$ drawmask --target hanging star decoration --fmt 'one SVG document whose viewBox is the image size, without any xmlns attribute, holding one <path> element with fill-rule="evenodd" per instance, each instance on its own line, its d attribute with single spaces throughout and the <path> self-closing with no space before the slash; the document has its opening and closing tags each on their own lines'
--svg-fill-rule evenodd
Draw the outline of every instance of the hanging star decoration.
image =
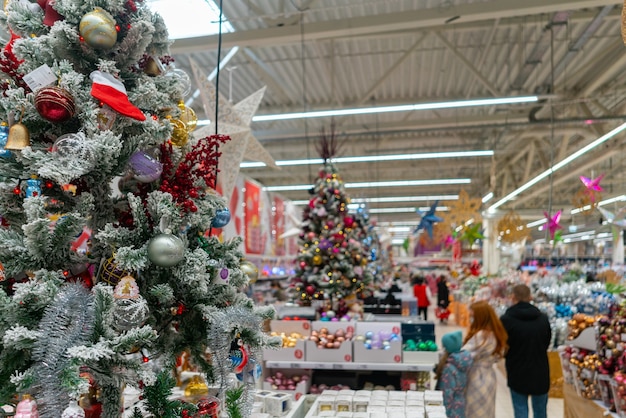
<svg viewBox="0 0 626 418">
<path fill-rule="evenodd" d="M 599 182 L 604 178 L 604 174 L 599 175 L 598 177 L 591 179 L 580 175 L 580 179 L 584 185 L 589 194 L 591 201 L 594 202 L 596 201 L 596 196 L 598 193 L 604 191 Z"/>
<path fill-rule="evenodd" d="M 613 225 L 617 227 L 622 229 L 626 229 L 626 207 L 621 208 L 615 213 L 609 211 L 601 207 L 597 207 L 598 210 L 606 220 L 608 224 Z"/>
<path fill-rule="evenodd" d="M 215 123 L 216 99 L 217 97 L 219 110 L 218 115 L 218 133 L 230 136 L 231 140 L 220 147 L 221 157 L 219 161 L 220 179 L 224 197 L 229 200 L 239 172 L 240 165 L 244 158 L 262 162 L 274 168 L 278 168 L 273 158 L 254 136 L 250 126 L 253 117 L 259 106 L 265 91 L 265 86 L 261 89 L 234 105 L 217 92 L 216 88 L 203 73 L 196 62 L 190 58 L 192 70 L 197 84 L 200 90 L 200 97 L 206 114 L 211 120 L 211 125 L 198 129 L 194 133 L 195 138 L 202 138 L 215 133 Z"/>
<path fill-rule="evenodd" d="M 414 231 L 416 233 L 421 230 L 426 230 L 431 240 L 433 239 L 433 228 L 434 224 L 438 222 L 442 222 L 442 218 L 435 215 L 436 209 L 439 201 L 435 201 L 428 211 L 422 214 L 420 222 Z"/>
<path fill-rule="evenodd" d="M 481 222 L 477 224 L 474 224 L 466 227 L 463 232 L 461 236 L 461 240 L 467 242 L 471 245 L 475 243 L 476 241 L 481 240 L 485 238 L 481 231 L 482 226 Z"/>
<path fill-rule="evenodd" d="M 585 186 L 581 185 L 578 190 L 574 195 L 571 202 L 573 207 L 578 210 L 581 215 L 587 216 L 591 215 L 598 206 L 598 203 L 601 199 L 601 195 L 599 192 L 587 189 Z"/>
<path fill-rule="evenodd" d="M 480 209 L 482 205 L 482 198 L 470 198 L 468 194 L 465 190 L 461 190 L 459 194 L 458 200 L 447 203 L 449 210 L 443 217 L 446 222 L 453 227 L 456 227 L 464 224 L 472 218 L 474 223 L 478 223 L 482 221 L 482 217 L 480 213 Z"/>
<path fill-rule="evenodd" d="M 558 210 L 552 217 L 548 212 L 544 212 L 544 216 L 546 217 L 547 221 L 547 226 L 551 239 L 556 242 L 557 240 L 555 236 L 558 230 L 562 229 L 562 227 L 559 222 L 560 222 L 561 215 L 562 211 Z"/>
<path fill-rule="evenodd" d="M 525 224 L 520 217 L 515 211 L 511 210 L 501 219 L 499 221 L 497 225 L 498 239 L 507 243 L 513 243 L 521 241 L 529 236 L 528 230 Z"/>
</svg>

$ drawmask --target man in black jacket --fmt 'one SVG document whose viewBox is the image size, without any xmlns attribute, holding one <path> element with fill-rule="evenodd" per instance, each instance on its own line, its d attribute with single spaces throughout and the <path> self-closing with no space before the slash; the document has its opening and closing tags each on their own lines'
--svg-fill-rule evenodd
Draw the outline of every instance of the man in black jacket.
<svg viewBox="0 0 626 418">
<path fill-rule="evenodd" d="M 512 294 L 513 304 L 501 318 L 503 324 L 508 334 L 508 342 L 509 348 L 505 360 L 508 384 L 511 394 L 515 418 L 528 418 L 528 398 L 530 395 L 534 418 L 547 418 L 548 391 L 550 386 L 549 367 L 547 352 L 551 338 L 551 330 L 549 321 L 546 315 L 530 303 L 531 293 L 528 286 L 521 284 L 513 287 Z"/>
</svg>

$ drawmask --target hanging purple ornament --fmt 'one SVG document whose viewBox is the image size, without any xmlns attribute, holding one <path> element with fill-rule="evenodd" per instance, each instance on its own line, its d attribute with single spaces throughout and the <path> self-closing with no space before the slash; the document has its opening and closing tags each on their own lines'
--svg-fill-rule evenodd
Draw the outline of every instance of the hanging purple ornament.
<svg viewBox="0 0 626 418">
<path fill-rule="evenodd" d="M 149 183 L 157 180 L 160 178 L 163 168 L 162 163 L 146 153 L 142 151 L 137 151 L 130 156 L 129 165 L 133 173 L 135 179 L 143 183 Z"/>
<path fill-rule="evenodd" d="M 215 228 L 222 228 L 228 224 L 231 218 L 231 214 L 228 208 L 223 208 L 225 209 L 218 209 L 216 212 L 215 216 L 212 221 L 211 226 Z"/>
<path fill-rule="evenodd" d="M 333 246 L 333 245 L 329 240 L 325 239 L 321 239 L 319 243 L 319 248 L 322 250 L 327 250 Z"/>
<path fill-rule="evenodd" d="M 229 270 L 225 267 L 220 270 L 220 275 L 221 279 L 226 280 L 228 279 L 229 275 Z"/>
</svg>

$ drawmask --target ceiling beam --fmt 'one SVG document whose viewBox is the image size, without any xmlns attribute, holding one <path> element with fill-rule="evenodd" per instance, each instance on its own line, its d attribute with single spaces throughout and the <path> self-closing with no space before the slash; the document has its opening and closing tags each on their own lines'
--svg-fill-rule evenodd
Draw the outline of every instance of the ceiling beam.
<svg viewBox="0 0 626 418">
<path fill-rule="evenodd" d="M 401 30 L 417 31 L 447 24 L 446 20 L 459 16 L 456 20 L 446 25 L 453 29 L 458 24 L 519 16 L 538 15 L 557 12 L 563 10 L 576 10 L 617 4 L 614 0 L 526 0 L 522 2 L 518 0 L 500 0 L 496 2 L 480 2 L 457 5 L 444 11 L 440 7 L 353 18 L 304 24 L 302 28 L 298 25 L 276 27 L 227 33 L 222 34 L 222 47 L 255 47 L 293 44 L 301 42 L 301 28 L 307 40 L 366 35 Z M 218 49 L 218 34 L 177 40 L 170 49 L 172 54 L 188 53 Z"/>
</svg>

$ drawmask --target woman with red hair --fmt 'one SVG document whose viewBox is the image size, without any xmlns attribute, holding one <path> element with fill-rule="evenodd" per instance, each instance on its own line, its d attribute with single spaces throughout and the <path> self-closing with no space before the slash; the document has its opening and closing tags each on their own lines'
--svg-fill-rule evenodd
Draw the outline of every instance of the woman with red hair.
<svg viewBox="0 0 626 418">
<path fill-rule="evenodd" d="M 493 364 L 503 358 L 508 348 L 507 343 L 507 333 L 493 308 L 485 301 L 479 301 L 470 305 L 470 328 L 464 340 L 463 350 L 472 354 L 472 365 L 468 373 L 466 392 L 465 418 L 495 418 L 496 378 Z"/>
</svg>

